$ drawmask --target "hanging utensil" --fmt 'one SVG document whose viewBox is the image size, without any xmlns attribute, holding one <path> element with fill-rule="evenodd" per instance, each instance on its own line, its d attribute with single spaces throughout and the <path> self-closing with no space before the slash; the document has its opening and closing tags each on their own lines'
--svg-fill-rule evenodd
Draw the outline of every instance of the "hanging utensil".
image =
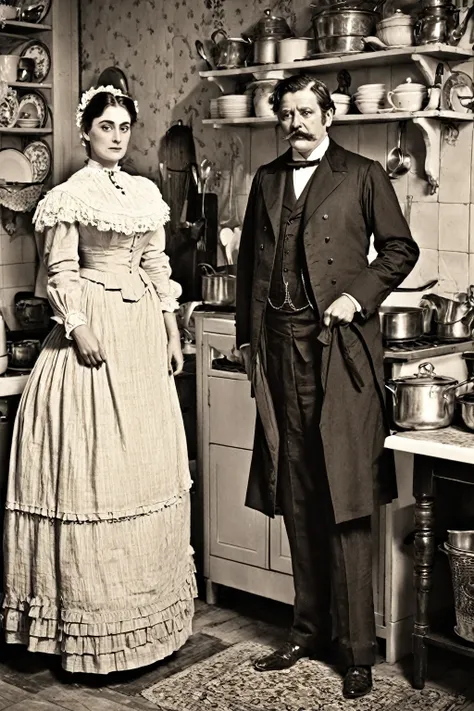
<svg viewBox="0 0 474 711">
<path fill-rule="evenodd" d="M 402 135 L 405 130 L 405 122 L 400 122 L 398 129 L 398 137 L 397 146 L 391 150 L 387 157 L 387 171 L 390 178 L 394 179 L 406 174 L 411 169 L 411 156 L 407 153 L 403 151 L 401 147 Z"/>
<path fill-rule="evenodd" d="M 204 60 L 209 70 L 212 71 L 214 70 L 214 67 L 209 58 L 207 57 L 203 43 L 199 40 L 195 40 L 195 46 L 199 56 Z"/>
</svg>

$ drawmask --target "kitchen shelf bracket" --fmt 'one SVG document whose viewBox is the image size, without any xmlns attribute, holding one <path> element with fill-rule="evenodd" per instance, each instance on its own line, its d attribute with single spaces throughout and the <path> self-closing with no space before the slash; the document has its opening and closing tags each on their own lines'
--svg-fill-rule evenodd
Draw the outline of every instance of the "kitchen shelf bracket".
<svg viewBox="0 0 474 711">
<path fill-rule="evenodd" d="M 441 127 L 440 122 L 435 119 L 416 117 L 413 122 L 421 131 L 425 144 L 426 149 L 425 168 L 426 178 L 430 186 L 430 194 L 434 195 L 437 191 L 439 187 L 440 157 L 440 135 Z"/>
</svg>

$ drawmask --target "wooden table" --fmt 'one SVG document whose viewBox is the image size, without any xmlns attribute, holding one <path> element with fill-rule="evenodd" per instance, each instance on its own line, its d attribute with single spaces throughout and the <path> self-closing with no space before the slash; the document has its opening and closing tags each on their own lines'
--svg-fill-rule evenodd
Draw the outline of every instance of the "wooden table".
<svg viewBox="0 0 474 711">
<path fill-rule="evenodd" d="M 431 644 L 474 658 L 474 645 L 459 639 L 448 633 L 431 630 L 428 612 L 429 597 L 432 586 L 433 567 L 435 554 L 435 479 L 440 478 L 462 483 L 474 485 L 474 465 L 474 448 L 474 433 L 457 427 L 450 427 L 438 430 L 401 432 L 387 437 L 385 446 L 396 451 L 408 452 L 414 455 L 413 493 L 415 500 L 414 582 L 416 593 L 416 604 L 413 637 L 413 685 L 417 690 L 424 687 L 427 669 L 427 645 Z M 446 459 L 454 463 L 452 467 L 446 467 Z M 440 460 L 445 460 L 443 467 Z"/>
</svg>

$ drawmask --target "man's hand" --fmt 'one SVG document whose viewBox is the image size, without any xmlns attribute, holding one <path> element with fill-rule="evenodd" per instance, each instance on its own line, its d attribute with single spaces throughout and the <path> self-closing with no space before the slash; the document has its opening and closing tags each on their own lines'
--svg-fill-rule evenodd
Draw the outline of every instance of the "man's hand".
<svg viewBox="0 0 474 711">
<path fill-rule="evenodd" d="M 356 312 L 356 307 L 350 298 L 346 295 L 342 295 L 331 304 L 325 311 L 323 315 L 323 322 L 326 327 L 332 327 L 339 324 L 343 325 L 351 323 Z"/>
<path fill-rule="evenodd" d="M 92 330 L 86 325 L 79 325 L 72 330 L 71 335 L 75 342 L 79 356 L 85 366 L 99 368 L 106 360 L 105 352 Z"/>
<path fill-rule="evenodd" d="M 251 379 L 251 366 L 250 345 L 242 345 L 239 350 L 243 360 L 243 364 L 249 381 Z"/>
<path fill-rule="evenodd" d="M 175 376 L 182 372 L 184 363 L 184 358 L 182 352 L 179 331 L 169 337 L 167 348 L 168 358 L 168 371 L 170 375 L 172 374 Z"/>
</svg>

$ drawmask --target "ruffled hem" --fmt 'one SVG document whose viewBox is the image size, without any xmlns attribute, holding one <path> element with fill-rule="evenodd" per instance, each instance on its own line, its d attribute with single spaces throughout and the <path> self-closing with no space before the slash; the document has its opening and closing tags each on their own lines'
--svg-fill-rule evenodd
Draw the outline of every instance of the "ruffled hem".
<svg viewBox="0 0 474 711">
<path fill-rule="evenodd" d="M 10 593 L 3 601 L 5 638 L 7 643 L 26 644 L 29 651 L 62 655 L 62 667 L 71 672 L 98 673 L 102 674 L 145 666 L 168 656 L 181 646 L 191 634 L 193 610 L 193 598 L 198 595 L 193 571 L 179 591 L 166 600 L 162 599 L 153 604 L 124 610 L 90 611 L 61 609 L 54 601 L 32 596 L 25 599 Z"/>
<path fill-rule="evenodd" d="M 191 487 L 190 481 L 188 488 L 182 492 L 166 500 L 149 505 L 143 505 L 125 511 L 103 512 L 93 512 L 83 513 L 59 511 L 55 508 L 48 508 L 20 502 L 7 501 L 5 505 L 6 510 L 23 515 L 33 515 L 48 519 L 53 523 L 61 522 L 68 523 L 81 523 L 114 522 L 133 519 L 145 515 L 155 514 L 165 509 L 180 504 L 188 494 L 188 492 Z"/>
</svg>

